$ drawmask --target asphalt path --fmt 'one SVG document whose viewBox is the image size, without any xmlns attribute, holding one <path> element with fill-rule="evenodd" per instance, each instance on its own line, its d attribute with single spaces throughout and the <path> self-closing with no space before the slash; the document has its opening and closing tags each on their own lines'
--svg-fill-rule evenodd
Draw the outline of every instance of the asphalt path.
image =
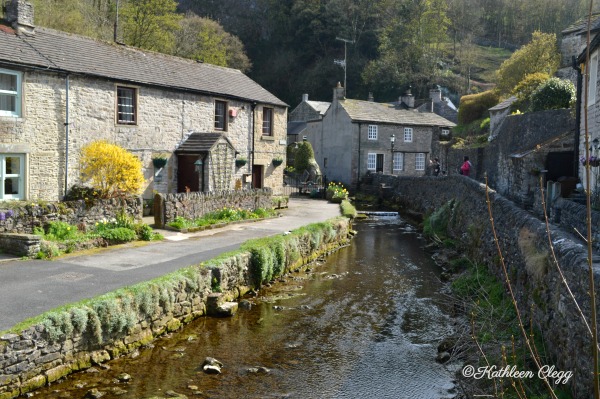
<svg viewBox="0 0 600 399">
<path fill-rule="evenodd" d="M 6 330 L 20 322 L 66 304 L 99 296 L 117 289 L 153 279 L 185 267 L 213 258 L 222 253 L 236 249 L 244 242 L 250 239 L 281 234 L 308 224 L 323 221 L 340 215 L 339 205 L 320 200 L 300 199 L 292 198 L 288 208 L 281 211 L 282 217 L 247 223 L 231 225 L 223 228 L 188 234 L 160 231 L 167 238 L 160 242 L 151 242 L 146 245 L 136 246 L 130 244 L 112 248 L 107 248 L 91 255 L 73 255 L 50 261 L 13 259 L 0 263 L 0 331 Z"/>
</svg>

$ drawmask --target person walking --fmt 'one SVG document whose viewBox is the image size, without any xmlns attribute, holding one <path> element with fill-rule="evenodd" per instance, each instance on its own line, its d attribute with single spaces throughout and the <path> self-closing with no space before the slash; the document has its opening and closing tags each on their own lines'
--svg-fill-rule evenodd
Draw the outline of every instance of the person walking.
<svg viewBox="0 0 600 399">
<path fill-rule="evenodd" d="M 473 165 L 472 164 L 469 160 L 469 158 L 468 156 L 464 156 L 464 161 L 461 167 L 460 168 L 460 174 L 464 175 L 465 176 L 470 176 L 471 170 Z"/>
<path fill-rule="evenodd" d="M 430 160 L 430 165 L 432 168 L 432 173 L 434 176 L 438 176 L 439 175 L 441 170 L 441 166 L 438 158 L 434 158 L 433 160 Z"/>
</svg>

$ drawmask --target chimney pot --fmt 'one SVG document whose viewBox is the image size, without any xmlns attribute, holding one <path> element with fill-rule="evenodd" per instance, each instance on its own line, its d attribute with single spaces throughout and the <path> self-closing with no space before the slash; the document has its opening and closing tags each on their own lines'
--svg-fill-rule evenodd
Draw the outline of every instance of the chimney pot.
<svg viewBox="0 0 600 399">
<path fill-rule="evenodd" d="M 339 81 L 334 89 L 334 100 L 341 100 L 345 99 L 344 93 L 344 89 Z"/>
<path fill-rule="evenodd" d="M 372 92 L 369 92 L 368 97 L 368 101 L 370 102 L 374 102 L 374 97 Z"/>
<path fill-rule="evenodd" d="M 309 98 L 309 95 L 307 94 L 303 94 L 302 97 L 302 102 L 307 102 Z"/>
</svg>

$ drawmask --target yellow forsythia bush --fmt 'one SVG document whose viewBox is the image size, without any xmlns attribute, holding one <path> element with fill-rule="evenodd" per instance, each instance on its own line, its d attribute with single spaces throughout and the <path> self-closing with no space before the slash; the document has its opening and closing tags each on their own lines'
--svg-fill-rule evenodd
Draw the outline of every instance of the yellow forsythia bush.
<svg viewBox="0 0 600 399">
<path fill-rule="evenodd" d="M 139 194 L 143 188 L 144 180 L 141 161 L 134 155 L 118 145 L 111 144 L 106 141 L 97 141 L 84 146 L 81 153 L 81 176 L 84 182 L 89 184 L 101 192 L 101 197 L 108 198 L 123 194 Z"/>
</svg>

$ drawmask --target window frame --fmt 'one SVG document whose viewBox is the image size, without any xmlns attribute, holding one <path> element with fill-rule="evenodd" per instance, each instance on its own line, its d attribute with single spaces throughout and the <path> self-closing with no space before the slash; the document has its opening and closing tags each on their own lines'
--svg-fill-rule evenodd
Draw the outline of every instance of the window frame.
<svg viewBox="0 0 600 399">
<path fill-rule="evenodd" d="M 378 140 L 378 125 L 368 125 L 368 140 Z"/>
<path fill-rule="evenodd" d="M 597 51 L 590 57 L 590 69 L 589 82 L 588 103 L 588 107 L 596 103 L 597 88 L 598 72 L 598 53 Z"/>
<path fill-rule="evenodd" d="M 393 155 L 393 171 L 402 171 L 404 170 L 403 166 L 404 162 L 404 153 L 402 152 L 394 152 Z"/>
<path fill-rule="evenodd" d="M 226 132 L 228 128 L 228 102 L 223 100 L 219 100 L 215 99 L 214 102 L 214 130 Z M 222 123 L 221 125 L 219 118 L 222 116 L 219 114 L 217 114 L 218 110 L 218 104 L 223 106 Z"/>
<path fill-rule="evenodd" d="M 0 153 L 0 200 L 25 200 L 25 163 L 26 159 L 25 154 L 15 153 Z M 18 194 L 5 194 L 5 182 L 7 178 L 18 178 L 18 189 L 17 187 Z M 6 159 L 11 157 L 19 159 L 19 169 L 18 173 L 14 173 L 8 174 L 6 170 Z"/>
<path fill-rule="evenodd" d="M 377 153 L 368 153 L 367 156 L 367 170 L 374 171 L 376 170 L 377 160 Z"/>
<path fill-rule="evenodd" d="M 9 117 L 17 117 L 17 118 L 22 116 L 22 102 L 23 86 L 22 88 L 23 73 L 19 71 L 16 71 L 0 68 L 0 74 L 11 75 L 16 76 L 16 90 L 4 90 L 0 89 L 0 95 L 5 96 L 11 96 L 15 98 L 15 111 L 8 110 L 4 110 L 0 109 L 0 117 L 6 116 Z"/>
<path fill-rule="evenodd" d="M 404 132 L 403 139 L 404 137 L 404 142 L 413 142 L 413 128 L 407 127 L 404 128 Z"/>
<path fill-rule="evenodd" d="M 130 86 L 122 85 L 116 85 L 116 123 L 119 125 L 138 125 L 138 88 Z M 131 93 L 132 105 L 125 104 L 120 103 L 120 98 L 130 98 L 124 96 L 119 93 L 126 91 Z M 132 117 L 132 120 L 128 120 L 121 117 L 121 115 L 129 115 L 123 110 L 121 110 L 121 107 L 132 107 L 133 109 L 131 113 Z"/>
<path fill-rule="evenodd" d="M 426 158 L 426 154 L 424 153 L 416 153 L 415 156 L 415 170 L 418 171 L 423 171 L 425 170 Z"/>
<path fill-rule="evenodd" d="M 263 107 L 262 135 L 265 136 L 273 136 L 274 134 L 273 130 L 274 114 L 274 108 L 270 107 Z M 268 123 L 268 126 L 265 124 Z"/>
</svg>

